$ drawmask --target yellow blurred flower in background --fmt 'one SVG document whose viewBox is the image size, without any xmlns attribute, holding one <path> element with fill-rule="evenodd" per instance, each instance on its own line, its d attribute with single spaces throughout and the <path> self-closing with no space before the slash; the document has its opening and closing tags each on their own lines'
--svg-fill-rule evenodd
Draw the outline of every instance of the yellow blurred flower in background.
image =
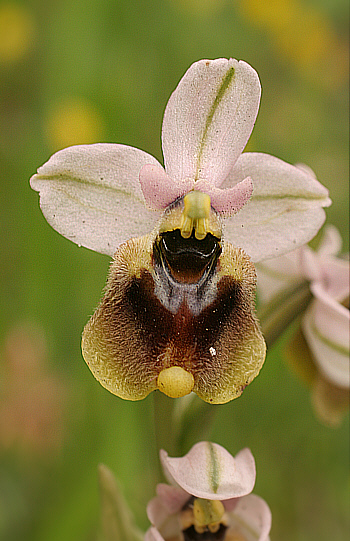
<svg viewBox="0 0 350 541">
<path fill-rule="evenodd" d="M 198 15 L 205 17 L 209 16 L 216 12 L 220 10 L 223 5 L 225 4 L 225 0 L 170 0 L 170 3 L 174 4 L 179 9 L 186 12 Z"/>
<path fill-rule="evenodd" d="M 0 63 L 13 63 L 19 60 L 30 50 L 34 43 L 36 31 L 36 26 L 34 18 L 31 12 L 25 6 L 15 3 L 4 3 L 0 8 Z"/>
<path fill-rule="evenodd" d="M 94 105 L 83 98 L 73 97 L 67 97 L 61 101 L 54 103 L 48 113 L 44 123 L 44 128 L 47 140 L 51 148 L 55 150 L 78 144 L 88 144 L 103 140 L 105 131 L 103 119 L 98 110 Z"/>
<path fill-rule="evenodd" d="M 271 0 L 268 2 L 261 0 L 245 0 L 238 3 L 243 14 L 249 21 L 257 26 L 264 28 L 269 28 L 277 33 L 286 28 L 291 24 L 297 13 L 295 0 Z"/>
<path fill-rule="evenodd" d="M 237 4 L 241 13 L 251 24 L 262 29 L 271 40 L 277 54 L 291 63 L 301 72 L 305 75 L 311 70 L 311 77 L 317 75 L 317 79 L 325 86 L 336 86 L 347 80 L 348 70 L 348 50 L 347 43 L 337 33 L 330 19 L 322 9 L 311 5 L 307 5 L 299 0 L 271 0 L 267 2 L 263 0 L 242 0 Z M 327 66 L 327 76 L 324 70 Z"/>
</svg>

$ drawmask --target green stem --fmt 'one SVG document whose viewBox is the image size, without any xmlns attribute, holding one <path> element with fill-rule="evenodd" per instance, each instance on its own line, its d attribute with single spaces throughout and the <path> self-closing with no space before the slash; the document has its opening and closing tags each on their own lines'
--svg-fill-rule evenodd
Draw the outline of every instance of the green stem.
<svg viewBox="0 0 350 541">
<path fill-rule="evenodd" d="M 169 398 L 159 391 L 155 391 L 154 397 L 155 432 L 157 449 L 165 449 L 170 456 L 182 456 L 198 441 L 206 439 L 210 431 L 218 406 L 208 404 L 200 399 L 193 393 L 182 398 L 174 399 Z"/>
<path fill-rule="evenodd" d="M 271 347 L 274 343 L 283 333 L 293 320 L 305 310 L 312 299 L 312 295 L 307 281 L 292 286 L 286 289 L 281 293 L 275 295 L 269 303 L 265 304 L 260 308 L 258 308 L 257 315 L 260 321 L 263 333 L 268 346 Z"/>
<path fill-rule="evenodd" d="M 154 416 L 156 441 L 157 449 L 164 449 L 170 454 L 168 455 L 176 456 L 176 443 L 175 439 L 173 413 L 176 399 L 171 399 L 159 391 L 154 391 Z"/>
<path fill-rule="evenodd" d="M 219 406 L 206 403 L 202 400 L 192 393 L 192 394 L 176 402 L 174 410 L 174 424 L 177 441 L 178 452 L 181 454 L 187 453 L 192 446 L 199 441 L 208 439 L 215 416 Z"/>
</svg>

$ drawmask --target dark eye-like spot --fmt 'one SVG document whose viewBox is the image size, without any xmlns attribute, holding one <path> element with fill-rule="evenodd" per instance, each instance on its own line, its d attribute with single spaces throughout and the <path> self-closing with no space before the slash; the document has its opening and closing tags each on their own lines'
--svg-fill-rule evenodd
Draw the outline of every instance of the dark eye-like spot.
<svg viewBox="0 0 350 541">
<path fill-rule="evenodd" d="M 221 248 L 219 240 L 209 232 L 204 239 L 198 241 L 193 230 L 191 237 L 186 239 L 181 236 L 180 230 L 169 231 L 161 234 L 154 247 L 154 253 L 156 261 L 161 264 L 165 262 L 173 278 L 179 282 L 193 283 L 198 281 L 203 275 L 206 270 L 210 270 L 215 264 L 221 253 Z"/>
<path fill-rule="evenodd" d="M 208 530 L 202 533 L 198 533 L 193 526 L 183 531 L 184 541 L 224 541 L 226 533 L 227 527 L 222 524 L 221 523 L 218 532 L 213 533 Z"/>
</svg>

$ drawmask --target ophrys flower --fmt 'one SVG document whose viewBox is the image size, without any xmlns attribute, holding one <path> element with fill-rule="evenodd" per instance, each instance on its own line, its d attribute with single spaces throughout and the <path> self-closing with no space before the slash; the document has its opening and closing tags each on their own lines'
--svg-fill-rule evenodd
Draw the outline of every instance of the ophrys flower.
<svg viewBox="0 0 350 541">
<path fill-rule="evenodd" d="M 49 223 L 64 236 L 83 246 L 114 256 L 104 298 L 85 329 L 83 337 L 83 355 L 97 379 L 109 390 L 126 399 L 141 399 L 157 388 L 172 397 L 182 396 L 192 390 L 209 403 L 223 403 L 235 398 L 258 373 L 265 359 L 265 346 L 254 312 L 255 270 L 244 249 L 254 261 L 283 253 L 310 240 L 324 221 L 323 207 L 330 203 L 326 190 L 310 175 L 271 156 L 253 153 L 241 154 L 253 128 L 259 107 L 260 85 L 256 72 L 243 61 L 219 59 L 199 61 L 190 67 L 169 100 L 163 120 L 162 138 L 165 169 L 152 156 L 138 149 L 118 144 L 102 144 L 71 147 L 57 153 L 32 177 L 31 186 L 41 194 L 41 207 Z M 223 239 L 223 235 L 232 240 L 234 247 Z"/>
<path fill-rule="evenodd" d="M 171 485 L 159 484 L 157 488 L 157 497 L 150 501 L 147 510 L 152 526 L 146 534 L 144 541 L 268 541 L 271 524 L 271 512 L 264 500 L 251 493 L 255 483 L 256 472 L 254 459 L 249 449 L 243 449 L 234 457 L 220 445 L 209 442 L 199 442 L 185 456 L 170 458 L 163 449 L 160 453 L 161 460 L 165 475 Z"/>
</svg>

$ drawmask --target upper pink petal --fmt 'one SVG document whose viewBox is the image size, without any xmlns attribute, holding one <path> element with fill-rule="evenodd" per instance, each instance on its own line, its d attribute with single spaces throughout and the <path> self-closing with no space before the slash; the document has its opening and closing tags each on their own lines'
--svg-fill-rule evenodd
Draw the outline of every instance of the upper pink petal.
<svg viewBox="0 0 350 541">
<path fill-rule="evenodd" d="M 165 451 L 161 450 L 160 455 L 162 464 L 166 475 L 173 483 L 177 483 L 183 490 L 196 497 L 217 500 L 224 500 L 245 495 L 251 492 L 254 486 L 256 473 L 254 459 L 249 449 L 244 449 L 237 454 L 234 459 L 224 448 L 217 444 L 209 442 L 199 442 L 183 457 L 171 459 Z"/>
<path fill-rule="evenodd" d="M 258 110 L 261 90 L 258 76 L 254 69 L 244 62 L 231 59 L 217 59 L 215 60 L 202 60 L 193 64 L 184 75 L 168 102 L 163 119 L 162 140 L 165 168 L 168 174 L 176 181 L 190 178 L 195 180 L 204 179 L 217 187 L 222 183 L 244 148 L 253 128 Z"/>
</svg>

